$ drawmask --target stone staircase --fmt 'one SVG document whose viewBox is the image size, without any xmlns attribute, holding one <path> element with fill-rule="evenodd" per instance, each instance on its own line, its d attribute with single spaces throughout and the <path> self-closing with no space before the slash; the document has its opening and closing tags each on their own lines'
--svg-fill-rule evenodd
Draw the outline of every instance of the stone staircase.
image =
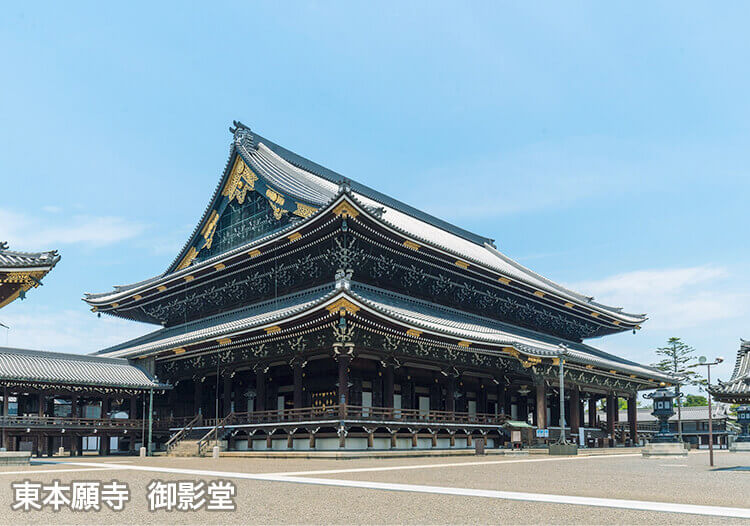
<svg viewBox="0 0 750 526">
<path fill-rule="evenodd" d="M 198 444 L 200 437 L 195 438 L 187 438 L 182 440 L 169 452 L 169 456 L 178 457 L 193 457 L 198 456 Z"/>
</svg>

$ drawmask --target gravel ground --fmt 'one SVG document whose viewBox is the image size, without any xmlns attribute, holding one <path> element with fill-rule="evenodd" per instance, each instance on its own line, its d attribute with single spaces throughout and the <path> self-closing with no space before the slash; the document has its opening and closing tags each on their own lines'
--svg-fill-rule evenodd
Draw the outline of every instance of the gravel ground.
<svg viewBox="0 0 750 526">
<path fill-rule="evenodd" d="M 0 470 L 0 509 L 5 511 L 0 518 L 1 523 L 130 524 L 323 523 L 347 524 L 396 523 L 420 524 L 424 523 L 629 524 L 750 524 L 750 520 L 603 508 L 575 505 L 521 502 L 478 497 L 452 496 L 239 479 L 232 479 L 237 487 L 237 512 L 148 512 L 145 486 L 152 480 L 211 480 L 208 476 L 148 472 L 123 469 L 129 466 L 176 468 L 252 473 L 269 473 L 454 464 L 466 465 L 427 468 L 308 475 L 313 477 L 546 493 L 740 507 L 750 507 L 750 472 L 710 471 L 706 453 L 693 453 L 686 459 L 643 459 L 639 457 L 590 458 L 579 460 L 553 460 L 538 462 L 517 462 L 537 457 L 511 458 L 502 463 L 479 465 L 470 463 L 504 461 L 499 457 L 329 460 L 223 458 L 218 460 L 186 458 L 118 458 L 54 459 L 89 463 L 104 462 L 111 463 L 121 469 L 72 472 L 65 470 L 87 468 L 83 466 L 41 464 L 23 468 L 7 467 Z M 24 479 L 46 483 L 59 478 L 64 484 L 74 480 L 116 480 L 130 484 L 131 500 L 122 512 L 105 511 L 85 513 L 65 510 L 55 513 L 48 510 L 25 513 L 11 510 L 12 492 L 10 484 Z M 750 454 L 717 453 L 717 467 L 750 466 Z"/>
</svg>

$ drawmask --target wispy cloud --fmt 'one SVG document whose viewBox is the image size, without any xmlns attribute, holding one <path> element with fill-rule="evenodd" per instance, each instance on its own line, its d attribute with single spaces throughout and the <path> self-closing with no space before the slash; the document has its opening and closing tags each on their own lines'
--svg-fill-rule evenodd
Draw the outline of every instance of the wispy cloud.
<svg viewBox="0 0 750 526">
<path fill-rule="evenodd" d="M 53 219 L 13 211 L 6 209 L 0 209 L 0 239 L 10 242 L 11 246 L 21 249 L 27 249 L 70 244 L 86 244 L 100 246 L 118 242 L 138 236 L 145 228 L 145 224 L 114 216 L 73 215 L 66 217 L 57 214 Z M 45 207 L 45 212 L 58 213 L 49 207 Z"/>
<path fill-rule="evenodd" d="M 615 275 L 599 280 L 586 281 L 570 284 L 571 288 L 595 296 L 596 300 L 606 304 L 624 307 L 626 311 L 646 312 L 650 316 L 649 329 L 665 329 L 670 330 L 695 327 L 719 320 L 742 316 L 746 309 L 748 295 L 736 292 L 731 285 L 731 273 L 722 266 L 705 265 L 690 267 L 633 271 Z"/>
</svg>

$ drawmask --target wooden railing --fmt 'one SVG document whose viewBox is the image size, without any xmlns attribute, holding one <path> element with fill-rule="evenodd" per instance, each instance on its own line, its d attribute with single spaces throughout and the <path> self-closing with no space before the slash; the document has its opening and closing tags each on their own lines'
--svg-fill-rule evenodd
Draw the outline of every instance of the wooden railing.
<svg viewBox="0 0 750 526">
<path fill-rule="evenodd" d="M 199 456 L 203 455 L 212 439 L 218 441 L 219 435 L 223 433 L 227 426 L 233 422 L 235 418 L 235 412 L 231 412 L 221 420 L 198 441 L 198 452 Z"/>
<path fill-rule="evenodd" d="M 202 419 L 202 415 L 200 413 L 194 417 L 182 428 L 173 435 L 166 443 L 166 448 L 168 454 L 195 426 L 200 424 Z"/>
<path fill-rule="evenodd" d="M 478 425 L 502 425 L 508 418 L 502 414 L 493 414 L 440 411 L 435 410 L 401 409 L 348 405 L 322 406 L 293 409 L 232 413 L 231 424 L 225 421 L 224 425 L 259 424 L 330 420 L 354 420 L 384 422 L 396 421 L 397 422 L 434 423 Z M 205 419 L 204 424 L 214 427 L 219 425 L 223 421 L 218 419 Z"/>
<path fill-rule="evenodd" d="M 67 428 L 84 429 L 88 428 L 93 429 L 101 428 L 116 429 L 128 429 L 141 428 L 145 421 L 137 419 L 84 418 L 76 417 L 42 416 L 33 415 L 23 416 L 9 415 L 0 417 L 0 426 L 12 428 L 15 427 L 44 428 Z"/>
</svg>

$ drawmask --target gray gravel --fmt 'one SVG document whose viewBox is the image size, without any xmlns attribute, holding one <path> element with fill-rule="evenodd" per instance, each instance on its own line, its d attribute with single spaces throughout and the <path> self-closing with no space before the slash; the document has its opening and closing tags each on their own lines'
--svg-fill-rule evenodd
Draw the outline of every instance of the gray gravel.
<svg viewBox="0 0 750 526">
<path fill-rule="evenodd" d="M 611 509 L 582 506 L 508 501 L 476 497 L 447 496 L 234 479 L 238 492 L 236 513 L 208 512 L 148 512 L 146 501 L 146 485 L 154 478 L 165 480 L 201 479 L 205 477 L 121 470 L 71 473 L 63 471 L 75 467 L 41 465 L 28 468 L 8 467 L 0 470 L 0 509 L 6 511 L 0 519 L 3 523 L 140 524 L 312 523 L 359 524 L 383 523 L 434 524 L 503 523 L 548 524 L 750 524 L 748 520 Z M 316 477 L 533 492 L 741 507 L 750 507 L 750 472 L 710 471 L 707 454 L 693 453 L 687 459 L 645 460 L 639 457 L 595 458 L 580 460 L 491 464 L 390 471 L 320 475 Z M 68 511 L 23 513 L 10 510 L 12 495 L 10 483 L 24 479 L 46 482 L 56 478 L 66 482 L 77 480 L 116 480 L 130 484 L 132 499 L 123 512 L 106 511 L 86 513 Z M 111 457 L 107 459 L 89 458 L 83 462 L 113 461 L 146 466 L 264 473 L 390 466 L 447 464 L 503 460 L 497 457 L 481 458 L 440 458 L 331 460 L 263 459 L 224 458 L 220 459 L 167 458 L 133 459 Z M 718 453 L 716 457 L 717 466 L 750 465 L 750 454 Z M 16 471 L 35 471 L 53 469 L 53 473 L 9 474 Z"/>
</svg>

